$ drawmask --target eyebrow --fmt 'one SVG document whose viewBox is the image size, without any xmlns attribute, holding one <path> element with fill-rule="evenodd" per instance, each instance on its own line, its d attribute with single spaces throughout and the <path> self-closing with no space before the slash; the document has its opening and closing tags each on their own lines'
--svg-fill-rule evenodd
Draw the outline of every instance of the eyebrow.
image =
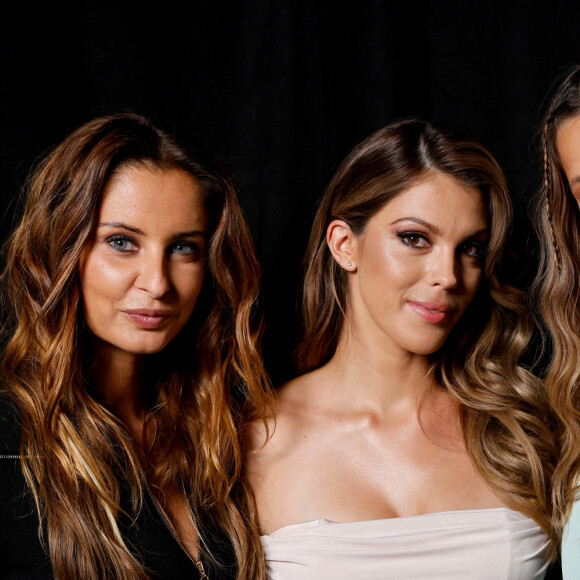
<svg viewBox="0 0 580 580">
<path fill-rule="evenodd" d="M 125 224 L 121 222 L 102 222 L 97 225 L 100 227 L 105 227 L 118 228 L 123 229 L 138 235 L 145 235 L 143 231 L 138 228 Z M 187 231 L 179 232 L 173 235 L 171 239 L 177 239 L 181 238 L 201 236 L 207 239 L 207 232 L 199 230 L 193 230 Z"/>
<path fill-rule="evenodd" d="M 431 231 L 436 234 L 440 234 L 440 230 L 437 226 L 419 218 L 413 217 L 403 217 L 394 221 L 389 225 L 394 225 L 400 222 L 405 221 L 410 221 L 418 224 L 423 226 Z"/>
<path fill-rule="evenodd" d="M 415 217 L 403 217 L 394 221 L 389 225 L 394 225 L 400 222 L 406 221 L 410 221 L 419 224 L 433 232 L 434 234 L 439 235 L 441 234 L 441 230 L 435 225 L 422 219 Z M 464 239 L 469 239 L 480 235 L 489 233 L 489 228 L 483 228 L 483 229 L 476 231 L 465 236 Z"/>
</svg>

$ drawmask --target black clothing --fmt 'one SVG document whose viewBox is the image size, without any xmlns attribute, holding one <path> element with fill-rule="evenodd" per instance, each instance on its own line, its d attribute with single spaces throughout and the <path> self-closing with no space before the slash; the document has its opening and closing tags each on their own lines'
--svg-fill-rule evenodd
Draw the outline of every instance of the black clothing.
<svg viewBox="0 0 580 580">
<path fill-rule="evenodd" d="M 51 563 L 39 540 L 37 512 L 22 472 L 19 456 L 21 430 L 18 412 L 0 393 L 0 579 L 13 580 L 53 580 Z M 123 517 L 119 522 L 119 527 L 127 545 L 155 580 L 195 580 L 199 578 L 199 573 L 195 565 L 173 536 L 159 515 L 151 497 L 145 493 L 143 507 L 134 525 L 123 524 Z M 212 579 L 235 578 L 235 566 L 230 543 L 223 536 L 219 538 L 215 534 L 209 536 L 211 546 L 218 554 L 222 562 L 227 561 L 230 565 L 227 571 L 213 572 L 208 561 L 202 557 L 206 573 Z M 127 485 L 121 483 L 121 507 L 130 511 Z M 207 539 L 207 526 L 200 521 Z"/>
<path fill-rule="evenodd" d="M 561 564 L 558 560 L 549 567 L 546 575 L 544 580 L 562 580 L 562 575 Z"/>
</svg>

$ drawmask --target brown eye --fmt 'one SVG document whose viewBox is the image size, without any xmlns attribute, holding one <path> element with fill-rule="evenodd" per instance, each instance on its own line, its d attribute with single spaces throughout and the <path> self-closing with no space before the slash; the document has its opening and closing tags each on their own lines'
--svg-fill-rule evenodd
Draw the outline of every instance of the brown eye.
<svg viewBox="0 0 580 580">
<path fill-rule="evenodd" d="M 429 247 L 429 240 L 423 235 L 416 232 L 401 232 L 396 234 L 401 240 L 403 244 L 410 247 L 417 248 L 424 248 Z"/>
<path fill-rule="evenodd" d="M 460 247 L 460 251 L 469 257 L 478 258 L 485 257 L 486 253 L 485 247 L 478 243 L 469 242 L 464 244 Z"/>
</svg>

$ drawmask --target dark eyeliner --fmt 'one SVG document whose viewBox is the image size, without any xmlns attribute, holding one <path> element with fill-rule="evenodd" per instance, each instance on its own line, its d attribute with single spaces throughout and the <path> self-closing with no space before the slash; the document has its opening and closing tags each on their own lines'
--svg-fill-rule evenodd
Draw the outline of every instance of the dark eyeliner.
<svg viewBox="0 0 580 580">
<path fill-rule="evenodd" d="M 402 243 L 408 247 L 418 249 L 424 249 L 409 243 L 405 238 L 410 238 L 408 237 L 415 236 L 424 240 L 428 244 L 430 244 L 430 240 L 425 234 L 421 232 L 404 230 L 396 232 L 396 236 L 400 239 Z"/>
<path fill-rule="evenodd" d="M 468 242 L 464 242 L 461 246 L 461 251 L 469 257 L 476 258 L 485 258 L 488 253 L 487 244 L 482 244 L 478 242 L 472 241 Z M 469 247 L 473 247 L 477 249 L 477 255 L 471 255 L 466 252 Z"/>
</svg>

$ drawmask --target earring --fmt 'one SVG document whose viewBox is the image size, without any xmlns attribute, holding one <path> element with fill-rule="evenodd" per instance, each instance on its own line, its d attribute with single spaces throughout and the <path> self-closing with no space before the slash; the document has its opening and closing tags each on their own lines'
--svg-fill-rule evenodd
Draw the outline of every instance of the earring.
<svg viewBox="0 0 580 580">
<path fill-rule="evenodd" d="M 348 266 L 346 267 L 352 267 L 352 262 L 350 261 L 348 261 L 346 265 Z"/>
</svg>

